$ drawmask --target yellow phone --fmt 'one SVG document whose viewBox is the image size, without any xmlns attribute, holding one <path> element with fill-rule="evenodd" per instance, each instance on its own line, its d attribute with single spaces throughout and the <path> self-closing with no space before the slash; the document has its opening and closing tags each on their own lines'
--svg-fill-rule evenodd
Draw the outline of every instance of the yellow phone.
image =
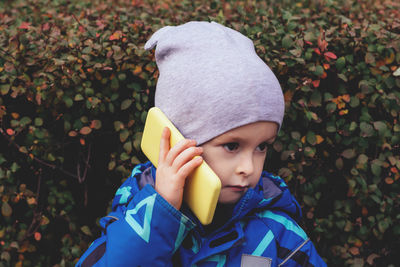
<svg viewBox="0 0 400 267">
<path fill-rule="evenodd" d="M 184 191 L 184 200 L 188 205 L 192 211 L 203 225 L 211 224 L 221 189 L 221 181 L 204 160 L 201 165 L 194 170 L 189 176 L 186 181 Z M 172 147 L 178 142 L 185 138 L 160 109 L 156 107 L 152 107 L 148 112 L 141 142 L 141 149 L 147 157 L 157 169 L 161 137 L 164 127 L 168 127 L 171 133 L 170 138 L 170 147 Z"/>
</svg>

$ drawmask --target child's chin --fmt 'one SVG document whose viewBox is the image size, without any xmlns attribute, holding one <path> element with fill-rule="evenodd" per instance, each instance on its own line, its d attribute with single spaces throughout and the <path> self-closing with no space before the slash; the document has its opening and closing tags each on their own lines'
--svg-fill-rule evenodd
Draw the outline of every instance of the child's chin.
<svg viewBox="0 0 400 267">
<path fill-rule="evenodd" d="M 233 204 L 237 203 L 240 198 L 241 197 L 220 197 L 218 201 L 219 204 Z"/>
</svg>

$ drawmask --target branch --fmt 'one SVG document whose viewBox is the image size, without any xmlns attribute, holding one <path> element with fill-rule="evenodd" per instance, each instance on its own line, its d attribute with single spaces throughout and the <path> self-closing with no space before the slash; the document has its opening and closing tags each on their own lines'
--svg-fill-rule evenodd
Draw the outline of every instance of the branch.
<svg viewBox="0 0 400 267">
<path fill-rule="evenodd" d="M 43 211 L 38 211 L 38 207 L 39 205 L 38 201 L 37 201 L 36 206 L 33 212 L 33 217 L 32 221 L 25 234 L 23 238 L 23 240 L 33 235 L 37 231 L 41 224 L 42 212 Z M 39 198 L 40 190 L 42 174 L 42 169 L 39 169 L 38 184 L 37 183 L 36 198 L 38 200 Z"/>
<path fill-rule="evenodd" d="M 77 21 L 77 23 L 87 31 L 92 38 L 95 38 L 95 36 L 93 36 L 91 32 L 84 26 L 74 14 L 72 14 L 73 18 Z"/>
<path fill-rule="evenodd" d="M 58 170 L 67 175 L 77 179 L 79 180 L 78 176 L 75 175 L 53 164 L 49 163 L 34 156 L 33 154 L 29 153 L 28 154 L 21 152 L 21 146 L 20 146 L 8 137 L 8 136 L 1 127 L 0 129 L 0 132 L 7 140 L 10 144 L 17 148 L 17 150 L 23 154 L 25 154 L 33 160 L 39 163 L 40 164 L 50 168 L 54 170 Z M 33 156 L 28 156 L 31 155 Z"/>
<path fill-rule="evenodd" d="M 77 165 L 77 176 L 79 183 L 83 183 L 85 180 L 87 176 L 87 172 L 90 167 L 89 162 L 91 154 L 91 144 L 89 144 L 88 152 L 87 157 L 84 163 L 85 163 L 85 167 L 82 177 L 80 174 L 80 166 L 79 162 Z"/>
<path fill-rule="evenodd" d="M 9 56 L 15 60 L 17 59 L 13 56 L 13 55 L 6 51 L 2 48 L 0 46 L 0 51 Z"/>
</svg>

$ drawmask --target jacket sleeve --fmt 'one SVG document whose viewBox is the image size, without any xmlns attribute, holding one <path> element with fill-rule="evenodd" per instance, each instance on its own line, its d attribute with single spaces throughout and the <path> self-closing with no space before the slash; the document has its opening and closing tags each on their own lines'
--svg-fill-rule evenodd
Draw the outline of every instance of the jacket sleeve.
<svg viewBox="0 0 400 267">
<path fill-rule="evenodd" d="M 294 220 L 284 212 L 268 210 L 258 214 L 269 227 L 271 236 L 275 239 L 277 254 L 277 265 L 284 267 L 288 266 L 317 267 L 323 267 L 327 266 L 326 264 L 319 255 L 315 247 L 302 228 L 298 225 L 296 221 Z"/>
<path fill-rule="evenodd" d="M 187 217 L 177 210 L 158 194 L 153 187 L 148 184 L 138 191 L 138 184 L 136 179 L 141 173 L 139 168 L 132 172 L 132 174 L 118 190 L 114 199 L 112 211 L 109 215 L 101 219 L 100 223 L 104 230 L 102 236 L 94 241 L 85 253 L 81 257 L 76 266 L 172 266 L 172 257 L 177 248 L 180 246 L 184 238 L 194 225 Z"/>
</svg>

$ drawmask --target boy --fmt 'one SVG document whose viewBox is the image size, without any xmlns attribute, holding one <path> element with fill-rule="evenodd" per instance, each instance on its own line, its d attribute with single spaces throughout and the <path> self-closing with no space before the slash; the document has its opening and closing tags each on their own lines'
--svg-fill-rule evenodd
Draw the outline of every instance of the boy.
<svg viewBox="0 0 400 267">
<path fill-rule="evenodd" d="M 275 76 L 263 61 L 256 55 L 252 41 L 238 32 L 213 22 L 190 22 L 176 27 L 165 27 L 156 32 L 146 44 L 145 49 L 156 48 L 156 60 L 160 73 L 156 88 L 155 103 L 167 116 L 187 139 L 180 142 L 173 147 L 169 147 L 169 128 L 164 129 L 161 140 L 159 161 L 157 170 L 149 162 L 135 167 L 131 175 L 116 192 L 111 213 L 100 221 L 105 233 L 94 242 L 78 262 L 78 266 L 326 266 L 305 233 L 295 222 L 301 217 L 300 207 L 281 178 L 262 171 L 268 145 L 273 142 L 281 125 L 284 112 L 284 102 L 281 88 Z M 182 200 L 184 182 L 189 173 L 201 164 L 202 160 L 206 161 L 221 180 L 222 187 L 213 221 L 209 226 L 203 226 L 191 212 Z"/>
</svg>

